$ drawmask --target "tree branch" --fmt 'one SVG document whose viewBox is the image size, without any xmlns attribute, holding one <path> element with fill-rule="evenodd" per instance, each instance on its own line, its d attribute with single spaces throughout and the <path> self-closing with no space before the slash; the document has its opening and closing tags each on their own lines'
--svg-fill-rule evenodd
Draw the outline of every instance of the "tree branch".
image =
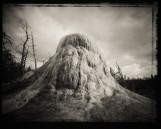
<svg viewBox="0 0 161 129">
<path fill-rule="evenodd" d="M 23 45 L 24 44 L 19 44 L 16 48 L 17 50 L 18 46 Z"/>
</svg>

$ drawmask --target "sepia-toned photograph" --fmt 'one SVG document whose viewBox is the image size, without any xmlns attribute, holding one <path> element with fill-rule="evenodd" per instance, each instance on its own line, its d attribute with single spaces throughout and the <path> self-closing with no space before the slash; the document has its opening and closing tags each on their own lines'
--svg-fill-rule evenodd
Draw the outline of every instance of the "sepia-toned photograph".
<svg viewBox="0 0 161 129">
<path fill-rule="evenodd" d="M 157 105 L 156 81 L 158 77 L 157 42 L 157 20 L 158 6 L 156 2 L 148 4 L 112 4 L 108 3 L 94 4 L 11 4 L 7 3 L 2 5 L 2 51 L 1 74 L 2 78 L 1 83 L 1 113 L 4 123 L 9 121 L 18 122 L 26 121 L 31 122 L 150 122 L 154 123 L 158 120 Z"/>
</svg>

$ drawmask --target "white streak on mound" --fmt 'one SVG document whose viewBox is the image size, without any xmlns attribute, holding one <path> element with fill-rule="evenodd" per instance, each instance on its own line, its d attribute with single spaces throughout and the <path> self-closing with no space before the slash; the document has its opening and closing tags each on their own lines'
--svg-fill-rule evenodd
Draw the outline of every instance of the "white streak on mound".
<svg viewBox="0 0 161 129">
<path fill-rule="evenodd" d="M 85 35 L 81 34 L 72 34 L 68 35 L 62 38 L 59 43 L 57 50 L 57 52 L 62 48 L 67 46 L 68 45 L 73 45 L 71 46 L 76 47 L 78 46 L 83 47 L 90 51 L 94 51 L 92 52 L 96 53 L 100 52 L 98 50 L 98 48 L 95 43 L 91 43 L 87 37 Z"/>
</svg>

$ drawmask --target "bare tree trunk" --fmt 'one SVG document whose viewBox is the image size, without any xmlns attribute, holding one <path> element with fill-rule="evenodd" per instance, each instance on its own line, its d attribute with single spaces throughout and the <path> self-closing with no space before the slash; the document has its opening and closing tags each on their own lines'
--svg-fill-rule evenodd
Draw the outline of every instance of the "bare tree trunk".
<svg viewBox="0 0 161 129">
<path fill-rule="evenodd" d="M 29 45 L 28 48 L 26 51 L 24 57 L 24 65 L 23 63 L 24 70 L 26 66 L 26 62 L 29 51 L 28 49 L 29 49 Z"/>
<path fill-rule="evenodd" d="M 26 24 L 23 28 L 23 29 L 25 33 L 26 38 L 25 41 L 21 38 L 22 43 L 17 46 L 18 47 L 20 45 L 24 46 L 23 47 L 22 52 L 20 52 L 22 56 L 21 57 L 21 67 L 20 74 L 21 74 L 20 77 L 21 75 L 20 80 L 21 81 L 24 74 L 24 72 L 26 61 L 27 56 L 28 52 L 26 54 L 26 47 L 29 40 L 28 27 L 27 21 Z"/>
<path fill-rule="evenodd" d="M 31 33 L 32 39 L 32 43 L 33 53 L 35 64 L 35 75 L 37 79 L 37 63 L 36 56 L 35 51 L 36 53 L 35 47 L 34 40 L 32 32 Z"/>
</svg>

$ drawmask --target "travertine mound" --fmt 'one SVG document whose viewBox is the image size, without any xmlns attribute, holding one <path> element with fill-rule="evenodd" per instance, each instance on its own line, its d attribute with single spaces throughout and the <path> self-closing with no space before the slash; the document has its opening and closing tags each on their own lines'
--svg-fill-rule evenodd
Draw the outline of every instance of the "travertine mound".
<svg viewBox="0 0 161 129">
<path fill-rule="evenodd" d="M 111 75 L 108 69 L 108 67 L 106 63 L 104 58 L 102 56 L 98 51 L 96 45 L 91 43 L 85 36 L 78 34 L 70 34 L 72 35 L 68 35 L 62 39 L 61 40 L 57 49 L 56 55 L 52 57 L 49 62 L 50 62 L 49 65 L 46 65 L 40 69 L 40 72 L 44 71 L 44 69 L 48 69 L 48 73 L 47 77 L 48 81 L 51 85 L 55 86 L 56 89 L 65 88 L 73 89 L 82 93 L 82 97 L 90 98 L 91 96 L 95 97 L 103 95 L 108 95 L 108 96 L 112 95 L 114 90 L 119 89 L 116 82 Z"/>
<path fill-rule="evenodd" d="M 128 108 L 128 112 L 132 111 L 131 112 L 135 114 L 139 114 L 144 117 L 146 116 L 148 120 L 151 119 L 153 111 L 153 101 L 149 99 L 129 91 L 120 86 L 112 76 L 109 71 L 109 69 L 103 56 L 99 50 L 97 45 L 89 40 L 87 37 L 81 34 L 71 34 L 66 36 L 61 39 L 56 51 L 55 55 L 48 60 L 38 71 L 39 77 L 29 86 L 17 92 L 5 97 L 2 107 L 4 113 L 12 111 L 21 107 L 23 107 L 18 114 L 24 114 L 24 111 L 30 110 L 35 111 L 35 103 L 39 100 L 39 104 L 45 100 L 41 100 L 39 96 L 45 96 L 45 98 L 49 98 L 48 102 L 44 101 L 48 104 L 50 103 L 54 104 L 54 106 L 58 104 L 61 108 L 61 111 L 51 120 L 55 121 L 57 117 L 57 119 L 71 119 L 83 121 L 93 120 L 95 121 L 99 120 L 108 121 L 126 121 L 131 120 L 133 115 L 129 115 L 124 109 Z M 80 111 L 78 109 L 78 116 L 73 117 L 76 112 L 77 108 L 73 105 L 73 110 L 69 112 L 70 107 L 75 101 L 77 105 L 81 105 L 80 103 L 84 104 L 84 109 Z M 27 102 L 36 95 L 38 94 L 33 101 Z M 66 116 L 59 115 L 63 112 L 66 112 Z M 135 108 L 130 105 L 136 105 L 139 109 Z M 122 114 L 122 109 L 127 113 Z M 45 120 L 44 116 L 39 120 Z M 108 104 L 110 107 L 105 108 Z M 33 75 L 30 79 L 34 78 L 34 75 Z M 68 102 L 69 106 L 65 106 Z M 108 115 L 112 113 L 111 117 Z M 27 103 L 27 106 L 23 106 Z M 44 108 L 48 109 L 49 107 Z M 140 119 L 140 116 L 137 117 Z M 21 117 L 17 119 L 21 119 Z M 133 108 L 133 110 L 130 109 Z"/>
</svg>

